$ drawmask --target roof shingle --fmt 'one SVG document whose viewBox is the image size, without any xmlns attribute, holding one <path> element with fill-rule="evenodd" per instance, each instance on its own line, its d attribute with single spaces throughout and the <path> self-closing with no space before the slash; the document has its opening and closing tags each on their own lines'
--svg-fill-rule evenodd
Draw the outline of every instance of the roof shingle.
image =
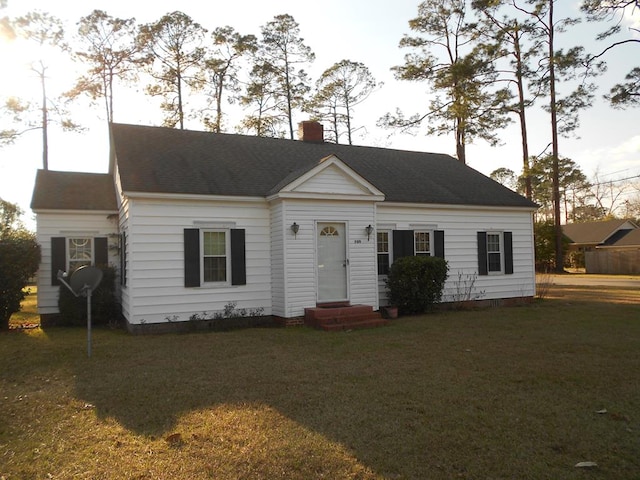
<svg viewBox="0 0 640 480">
<path fill-rule="evenodd" d="M 38 170 L 36 177 L 35 185 L 30 208 L 35 211 L 42 209 L 109 211 L 118 211 L 114 182 L 112 176 L 108 174 L 85 173 Z"/>
<path fill-rule="evenodd" d="M 572 243 L 579 244 L 593 244 L 598 245 L 603 243 L 624 225 L 629 221 L 617 219 L 616 220 L 576 223 L 563 225 L 562 228 L 564 235 L 569 238 Z"/>
<path fill-rule="evenodd" d="M 534 203 L 465 165 L 448 155 L 326 143 L 317 143 L 231 134 L 220 134 L 155 127 L 113 124 L 112 129 L 115 154 L 123 190 L 129 192 L 246 196 L 267 196 L 285 185 L 285 179 L 293 180 L 294 173 L 307 171 L 328 155 L 334 155 L 384 193 L 388 202 L 499 206 L 537 208 Z"/>
</svg>

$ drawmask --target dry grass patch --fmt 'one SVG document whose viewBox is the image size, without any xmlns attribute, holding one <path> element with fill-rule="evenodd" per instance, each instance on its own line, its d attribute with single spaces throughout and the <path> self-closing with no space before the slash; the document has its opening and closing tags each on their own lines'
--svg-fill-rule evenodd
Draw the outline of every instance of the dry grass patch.
<svg viewBox="0 0 640 480">
<path fill-rule="evenodd" d="M 86 359 L 85 329 L 63 329 L 14 331 L 0 335 L 0 436 L 0 476 L 10 479 L 70 478 L 193 479 L 287 479 L 352 478 L 357 479 L 546 478 L 583 479 L 586 473 L 573 466 L 582 460 L 599 463 L 593 475 L 601 479 L 633 478 L 640 469 L 640 406 L 637 401 L 640 383 L 640 306 L 550 300 L 523 307 L 444 313 L 401 319 L 386 328 L 335 334 L 305 329 L 254 329 L 222 333 L 133 337 L 119 331 L 95 330 L 92 359 Z"/>
<path fill-rule="evenodd" d="M 584 286 L 566 285 L 554 285 L 547 290 L 545 298 L 584 302 L 609 303 L 609 304 L 616 303 L 640 305 L 640 289 L 631 287 Z"/>
</svg>

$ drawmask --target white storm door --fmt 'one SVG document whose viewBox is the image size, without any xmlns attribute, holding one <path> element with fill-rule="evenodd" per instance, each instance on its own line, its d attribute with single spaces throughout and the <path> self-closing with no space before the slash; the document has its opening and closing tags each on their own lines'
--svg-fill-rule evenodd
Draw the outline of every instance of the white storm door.
<svg viewBox="0 0 640 480">
<path fill-rule="evenodd" d="M 347 277 L 348 263 L 346 252 L 346 233 L 345 223 L 331 222 L 331 223 L 317 223 L 317 282 L 318 288 L 317 296 L 318 303 L 348 300 Z"/>
</svg>

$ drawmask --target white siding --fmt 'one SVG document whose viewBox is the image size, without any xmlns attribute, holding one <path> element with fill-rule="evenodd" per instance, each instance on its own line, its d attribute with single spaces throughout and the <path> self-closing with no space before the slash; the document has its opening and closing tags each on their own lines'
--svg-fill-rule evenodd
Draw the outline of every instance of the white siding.
<svg viewBox="0 0 640 480">
<path fill-rule="evenodd" d="M 128 212 L 128 266 L 126 304 L 127 321 L 134 324 L 188 320 L 191 315 L 206 312 L 210 315 L 222 311 L 229 302 L 237 302 L 237 308 L 255 309 L 263 307 L 265 316 L 271 314 L 270 214 L 267 202 L 250 202 L 150 199 L 130 198 Z M 184 288 L 184 228 L 202 228 L 202 222 L 225 222 L 245 231 L 247 285 Z"/>
<path fill-rule="evenodd" d="M 377 279 L 375 259 L 375 234 L 368 241 L 365 228 L 368 224 L 375 225 L 375 207 L 374 202 L 321 201 L 289 200 L 285 202 L 284 215 L 285 274 L 286 284 L 284 316 L 291 317 L 303 315 L 305 307 L 312 307 L 316 305 L 317 294 L 316 281 L 316 222 L 346 222 L 347 240 L 349 299 L 352 304 L 365 304 L 378 308 Z M 289 227 L 294 221 L 301 227 L 296 237 Z"/>
<path fill-rule="evenodd" d="M 59 287 L 52 285 L 51 258 L 51 237 L 89 236 L 94 237 L 108 237 L 108 243 L 110 248 L 117 243 L 117 217 L 109 217 L 109 212 L 82 212 L 78 211 L 66 212 L 51 212 L 41 211 L 36 214 L 37 234 L 37 240 L 41 247 L 42 254 L 40 267 L 37 275 L 38 297 L 38 314 L 54 314 L 59 312 L 57 307 Z M 108 260 L 111 265 L 117 266 L 119 262 L 117 249 L 109 248 L 108 252 Z"/>
<path fill-rule="evenodd" d="M 120 276 L 124 274 L 127 281 L 125 285 L 120 284 L 120 298 L 122 313 L 125 318 L 131 318 L 130 291 L 129 282 L 130 278 L 129 268 L 131 244 L 131 229 L 129 223 L 129 202 L 127 198 L 121 198 L 120 205 L 119 220 L 120 232 L 125 234 L 126 240 L 126 244 L 124 247 L 126 251 L 124 268 L 126 269 L 126 272 L 119 272 Z"/>
<path fill-rule="evenodd" d="M 271 252 L 272 314 L 277 316 L 286 317 L 285 307 L 286 303 L 285 288 L 285 271 L 284 264 L 285 244 L 284 239 L 287 232 L 287 227 L 284 222 L 284 206 L 282 202 L 276 200 L 271 207 Z"/>
<path fill-rule="evenodd" d="M 535 275 L 532 212 L 507 209 L 420 208 L 416 206 L 388 206 L 381 203 L 377 209 L 377 224 L 402 230 L 419 229 L 421 225 L 431 226 L 438 230 L 444 230 L 444 240 L 445 256 L 449 266 L 449 276 L 445 286 L 444 301 L 451 300 L 456 291 L 459 273 L 465 280 L 475 277 L 475 293 L 480 295 L 480 299 L 495 299 L 535 296 Z M 496 275 L 478 276 L 477 231 L 508 231 L 513 233 L 513 253 L 514 273 L 509 275 Z M 383 291 L 380 297 L 381 304 L 387 301 Z"/>
<path fill-rule="evenodd" d="M 363 189 L 361 185 L 352 178 L 348 176 L 337 166 L 331 165 L 315 175 L 294 189 L 293 191 L 298 192 L 337 194 L 350 194 L 357 195 L 368 194 L 369 192 Z"/>
</svg>

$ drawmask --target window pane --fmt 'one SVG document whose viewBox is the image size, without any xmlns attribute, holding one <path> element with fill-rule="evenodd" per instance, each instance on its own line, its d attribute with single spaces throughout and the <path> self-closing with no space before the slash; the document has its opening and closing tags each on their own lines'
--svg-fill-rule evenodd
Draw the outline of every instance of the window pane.
<svg viewBox="0 0 640 480">
<path fill-rule="evenodd" d="M 69 273 L 71 273 L 81 266 L 87 265 L 91 265 L 92 257 L 92 243 L 91 238 L 69 238 L 68 243 Z"/>
<path fill-rule="evenodd" d="M 378 231 L 377 234 L 377 253 L 389 253 L 389 232 L 385 231 Z"/>
<path fill-rule="evenodd" d="M 204 282 L 222 282 L 226 281 L 226 257 L 204 257 Z"/>
<path fill-rule="evenodd" d="M 204 246 L 204 250 L 203 252 L 205 256 L 210 255 L 225 255 L 226 251 L 225 232 L 204 232 L 203 236 Z"/>
<path fill-rule="evenodd" d="M 415 252 L 416 256 L 423 255 L 427 255 L 430 253 L 430 249 L 429 232 L 415 232 Z"/>
<path fill-rule="evenodd" d="M 497 253 L 488 253 L 488 271 L 493 272 L 497 272 L 501 271 L 501 257 L 499 252 Z"/>
<path fill-rule="evenodd" d="M 378 271 L 378 275 L 387 275 L 389 272 L 389 231 L 377 231 L 377 249 Z"/>
<path fill-rule="evenodd" d="M 387 275 L 389 272 L 389 254 L 387 253 L 381 253 L 383 254 L 378 254 L 378 275 Z"/>
<path fill-rule="evenodd" d="M 490 252 L 500 252 L 500 235 L 498 234 L 488 234 L 487 237 L 487 251 Z"/>
</svg>

